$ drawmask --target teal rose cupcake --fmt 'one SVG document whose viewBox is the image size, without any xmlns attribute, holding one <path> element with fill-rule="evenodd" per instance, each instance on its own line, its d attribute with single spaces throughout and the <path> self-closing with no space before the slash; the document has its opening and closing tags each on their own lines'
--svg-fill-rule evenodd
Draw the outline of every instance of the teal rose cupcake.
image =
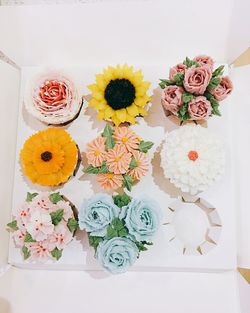
<svg viewBox="0 0 250 313">
<path fill-rule="evenodd" d="M 135 263 L 136 259 L 140 256 L 140 252 L 147 250 L 147 245 L 152 245 L 151 241 L 153 237 L 158 230 L 161 224 L 162 213 L 158 203 L 149 198 L 145 198 L 133 199 L 126 194 L 111 196 L 104 194 L 97 194 L 84 203 L 79 214 L 79 227 L 88 233 L 89 244 L 95 249 L 95 256 L 104 269 L 113 274 L 124 273 Z"/>
</svg>

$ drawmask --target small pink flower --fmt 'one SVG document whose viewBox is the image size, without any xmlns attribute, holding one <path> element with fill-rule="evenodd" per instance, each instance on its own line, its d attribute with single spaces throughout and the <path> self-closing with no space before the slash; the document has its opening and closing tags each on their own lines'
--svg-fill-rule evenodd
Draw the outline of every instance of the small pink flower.
<svg viewBox="0 0 250 313">
<path fill-rule="evenodd" d="M 17 209 L 13 214 L 17 221 L 17 226 L 20 228 L 24 228 L 26 225 L 30 217 L 30 213 L 32 209 L 32 207 L 31 203 L 25 202 L 19 207 Z"/>
<path fill-rule="evenodd" d="M 115 127 L 113 138 L 115 139 L 116 143 L 122 145 L 128 152 L 132 152 L 132 151 L 137 149 L 140 141 L 138 135 L 127 127 Z"/>
<path fill-rule="evenodd" d="M 54 225 L 52 223 L 51 217 L 49 213 L 43 212 L 39 211 L 41 210 L 37 210 L 33 212 L 32 213 L 26 227 L 28 232 L 29 232 L 34 240 L 41 241 L 47 239 L 48 235 L 52 234 L 54 229 Z"/>
<path fill-rule="evenodd" d="M 49 198 L 50 192 L 42 192 L 40 193 L 32 199 L 32 202 L 31 202 L 33 206 L 39 208 L 50 211 L 52 204 Z"/>
<path fill-rule="evenodd" d="M 56 247 L 60 250 L 65 248 L 69 243 L 72 240 L 73 236 L 71 232 L 69 230 L 67 226 L 67 225 L 60 223 L 62 224 L 60 224 L 56 226 L 52 235 L 50 235 L 49 240 L 52 246 Z"/>
<path fill-rule="evenodd" d="M 184 91 L 183 88 L 173 85 L 175 86 L 169 86 L 165 87 L 162 91 L 162 95 L 161 102 L 164 109 L 176 115 L 179 109 L 183 103 L 182 96 Z"/>
<path fill-rule="evenodd" d="M 146 175 L 149 169 L 149 160 L 146 154 L 138 151 L 134 151 L 133 154 L 134 157 L 136 161 L 137 165 L 134 169 L 130 170 L 129 175 L 135 180 L 139 180 L 144 176 Z"/>
<path fill-rule="evenodd" d="M 188 107 L 188 112 L 190 116 L 191 119 L 194 120 L 206 119 L 211 115 L 212 107 L 211 109 L 211 104 L 207 99 L 206 97 L 202 96 L 198 96 L 189 102 Z"/>
<path fill-rule="evenodd" d="M 181 73 L 185 74 L 186 69 L 187 69 L 186 65 L 185 65 L 181 63 L 180 63 L 175 66 L 171 68 L 170 67 L 169 74 L 169 79 L 172 80 L 177 73 Z"/>
<path fill-rule="evenodd" d="M 122 187 L 123 181 L 123 176 L 121 175 L 117 175 L 112 173 L 109 173 L 105 174 L 97 174 L 97 181 L 102 187 L 103 188 L 107 190 L 110 189 L 114 189 L 114 190 L 119 188 Z"/>
<path fill-rule="evenodd" d="M 29 243 L 27 246 L 31 254 L 31 258 L 34 260 L 37 260 L 44 261 L 52 257 L 50 252 L 54 249 L 53 248 L 48 241 L 43 241 L 41 242 L 37 241 L 39 242 Z"/>
<path fill-rule="evenodd" d="M 212 71 L 210 66 L 206 65 L 203 66 L 199 67 L 195 67 L 193 66 L 186 70 L 184 80 L 184 86 L 187 91 L 191 93 L 197 95 L 203 95 L 209 83 L 212 76 Z"/>
<path fill-rule="evenodd" d="M 24 230 L 19 229 L 13 233 L 13 237 L 16 245 L 18 247 L 22 247 L 24 244 L 24 240 L 26 233 L 26 231 Z"/>
<path fill-rule="evenodd" d="M 95 167 L 100 167 L 105 159 L 106 158 L 105 141 L 106 140 L 104 137 L 100 136 L 98 137 L 89 143 L 87 144 L 86 155 L 87 159 L 89 164 L 93 165 Z"/>
<path fill-rule="evenodd" d="M 114 148 L 109 150 L 107 153 L 107 164 L 110 171 L 111 172 L 115 174 L 125 174 L 128 170 L 131 160 L 131 153 L 127 152 L 125 148 L 122 145 L 116 144 Z"/>
<path fill-rule="evenodd" d="M 67 201 L 61 200 L 54 205 L 51 211 L 52 212 L 54 212 L 60 209 L 63 209 L 64 211 L 64 212 L 63 216 L 64 220 L 68 221 L 68 219 L 73 217 L 73 212 L 69 202 Z"/>
<path fill-rule="evenodd" d="M 216 88 L 211 91 L 211 94 L 219 101 L 221 101 L 225 99 L 231 93 L 233 89 L 233 85 L 231 80 L 230 80 L 228 76 L 224 76 L 226 77 L 222 77 L 220 83 Z"/>
<path fill-rule="evenodd" d="M 213 59 L 209 56 L 203 55 L 198 55 L 200 56 L 196 56 L 193 60 L 199 63 L 200 66 L 207 65 L 211 67 L 212 69 L 214 64 L 214 63 Z"/>
</svg>

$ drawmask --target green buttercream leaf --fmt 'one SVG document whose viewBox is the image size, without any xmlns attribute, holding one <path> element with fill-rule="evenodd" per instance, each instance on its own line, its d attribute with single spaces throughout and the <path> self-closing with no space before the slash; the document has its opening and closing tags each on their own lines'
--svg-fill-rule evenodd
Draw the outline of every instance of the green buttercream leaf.
<svg viewBox="0 0 250 313">
<path fill-rule="evenodd" d="M 106 164 L 106 160 L 105 162 L 104 160 L 101 167 L 95 167 L 92 165 L 90 165 L 86 168 L 85 168 L 84 172 L 90 174 L 102 174 L 109 173 L 109 170 Z"/>
<path fill-rule="evenodd" d="M 159 86 L 163 89 L 168 86 L 176 84 L 175 83 L 175 82 L 171 80 L 161 79 L 160 80 Z"/>
<path fill-rule="evenodd" d="M 14 231 L 18 230 L 19 229 L 17 225 L 17 221 L 15 220 L 13 220 L 13 221 L 7 224 L 7 227 Z"/>
<path fill-rule="evenodd" d="M 177 86 L 181 86 L 183 85 L 184 75 L 184 74 L 180 72 L 178 73 L 173 77 L 173 81 Z"/>
<path fill-rule="evenodd" d="M 114 218 L 110 225 L 108 226 L 107 231 L 107 236 L 106 234 L 107 239 L 111 239 L 115 237 L 126 237 L 128 234 L 128 230 L 125 225 L 125 223 L 124 221 L 119 219 L 120 218 Z"/>
<path fill-rule="evenodd" d="M 129 197 L 125 192 L 123 195 L 119 195 L 113 196 L 114 203 L 120 208 L 122 208 L 124 206 L 129 205 L 127 204 L 131 201 L 131 197 Z"/>
<path fill-rule="evenodd" d="M 35 197 L 39 194 L 37 193 L 33 193 L 27 192 L 26 200 L 27 202 L 31 202 L 33 199 Z"/>
<path fill-rule="evenodd" d="M 62 250 L 63 252 L 62 248 L 60 251 L 57 247 L 55 249 L 51 251 L 51 253 L 52 257 L 53 257 L 57 260 L 59 260 L 60 259 L 62 255 Z"/>
<path fill-rule="evenodd" d="M 219 116 L 221 116 L 221 114 L 219 110 L 219 103 L 213 95 L 208 92 L 207 92 L 203 95 L 210 101 L 212 108 L 212 114 Z"/>
<path fill-rule="evenodd" d="M 215 89 L 219 84 L 221 79 L 218 77 L 215 77 L 211 78 L 211 79 L 207 87 L 208 92 L 209 91 Z"/>
<path fill-rule="evenodd" d="M 25 260 L 29 258 L 31 254 L 30 253 L 30 252 L 26 246 L 23 246 L 22 249 L 22 251 L 24 259 Z"/>
<path fill-rule="evenodd" d="M 185 121 L 189 119 L 190 119 L 190 117 L 188 111 L 188 103 L 184 103 L 180 108 L 178 112 L 178 117 L 179 117 L 181 121 Z"/>
<path fill-rule="evenodd" d="M 114 131 L 112 127 L 108 124 L 107 123 L 102 134 L 102 136 L 106 138 L 106 139 L 105 143 L 106 149 L 112 149 L 115 145 L 115 141 L 113 137 L 112 136 Z"/>
<path fill-rule="evenodd" d="M 78 223 L 76 219 L 72 218 L 70 218 L 67 223 L 67 226 L 70 231 L 71 233 L 72 231 L 72 233 L 76 231 L 78 227 Z"/>
<path fill-rule="evenodd" d="M 212 76 L 213 77 L 221 76 L 223 73 L 224 69 L 224 65 L 219 66 L 217 69 L 216 69 L 213 71 Z"/>
<path fill-rule="evenodd" d="M 123 185 L 127 190 L 131 191 L 132 185 L 132 181 L 133 183 L 132 177 L 127 174 L 123 175 Z"/>
<path fill-rule="evenodd" d="M 143 242 L 135 241 L 135 243 L 138 248 L 139 252 L 142 251 L 147 251 L 148 250 L 146 246 L 145 248 L 145 244 L 141 243 Z"/>
<path fill-rule="evenodd" d="M 89 235 L 88 237 L 89 241 L 89 245 L 93 247 L 95 250 L 95 252 L 97 248 L 99 244 L 99 243 L 103 241 L 103 238 L 102 237 L 92 236 Z"/>
<path fill-rule="evenodd" d="M 147 141 L 143 141 L 143 140 L 139 143 L 138 148 L 138 150 L 141 152 L 145 153 L 149 152 L 147 151 L 150 150 L 154 144 L 153 142 Z"/>
<path fill-rule="evenodd" d="M 63 217 L 64 211 L 63 209 L 58 209 L 57 211 L 53 212 L 50 213 L 51 218 L 52 220 L 52 224 L 54 225 L 58 225 L 61 221 Z"/>
<path fill-rule="evenodd" d="M 49 198 L 50 200 L 53 204 L 58 204 L 56 203 L 60 201 L 63 200 L 63 198 L 60 194 L 59 192 L 55 193 L 50 194 Z"/>
<path fill-rule="evenodd" d="M 137 163 L 135 158 L 133 157 L 135 156 L 132 156 L 131 161 L 129 167 L 129 169 L 133 169 L 137 167 Z"/>
<path fill-rule="evenodd" d="M 193 66 L 200 67 L 199 63 L 196 61 L 192 60 L 187 57 L 186 58 L 183 63 L 185 65 L 189 68 L 189 67 Z"/>
<path fill-rule="evenodd" d="M 194 97 L 195 96 L 190 93 L 186 92 L 184 94 L 183 92 L 182 99 L 184 103 L 189 103 Z"/>
<path fill-rule="evenodd" d="M 24 242 L 36 242 L 32 237 L 30 233 L 26 232 L 24 239 Z"/>
</svg>

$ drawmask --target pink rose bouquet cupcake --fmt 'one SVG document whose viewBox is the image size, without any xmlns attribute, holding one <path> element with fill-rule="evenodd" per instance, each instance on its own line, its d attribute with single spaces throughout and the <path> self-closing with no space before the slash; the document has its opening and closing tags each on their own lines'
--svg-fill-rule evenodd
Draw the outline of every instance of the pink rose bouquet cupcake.
<svg viewBox="0 0 250 313">
<path fill-rule="evenodd" d="M 121 187 L 124 187 L 130 191 L 133 184 L 138 181 L 148 173 L 150 161 L 147 155 L 148 150 L 153 146 L 153 143 L 148 141 L 144 141 L 133 131 L 127 127 L 116 127 L 112 128 L 109 124 L 107 124 L 102 134 L 91 142 L 87 144 L 86 154 L 88 165 L 84 171 L 89 174 L 96 174 L 98 183 L 105 189 L 117 189 Z"/>
<path fill-rule="evenodd" d="M 188 120 L 205 120 L 214 115 L 220 116 L 219 106 L 219 102 L 225 99 L 232 92 L 233 86 L 231 81 L 228 76 L 222 76 L 224 68 L 224 66 L 221 66 L 214 70 L 214 62 L 211 57 L 202 55 L 196 57 L 192 60 L 187 57 L 183 63 L 178 64 L 170 69 L 169 74 L 169 79 L 161 79 L 159 84 L 162 89 L 161 103 L 166 115 L 174 115 L 178 117 L 181 122 Z"/>
<path fill-rule="evenodd" d="M 26 93 L 25 104 L 27 111 L 39 120 L 49 125 L 64 125 L 74 120 L 78 115 L 83 104 L 82 98 L 79 96 L 77 88 L 72 80 L 64 74 L 57 71 L 50 71 L 39 75 L 28 85 Z"/>
<path fill-rule="evenodd" d="M 26 199 L 13 213 L 13 220 L 7 224 L 8 228 L 12 231 L 12 237 L 16 247 L 21 249 L 24 259 L 35 262 L 46 261 L 50 259 L 54 260 L 58 260 L 61 258 L 63 250 L 72 240 L 75 232 L 78 227 L 78 223 L 76 219 L 77 213 L 72 203 L 59 193 L 48 193 L 50 192 L 32 193 L 34 194 L 28 192 Z"/>
</svg>

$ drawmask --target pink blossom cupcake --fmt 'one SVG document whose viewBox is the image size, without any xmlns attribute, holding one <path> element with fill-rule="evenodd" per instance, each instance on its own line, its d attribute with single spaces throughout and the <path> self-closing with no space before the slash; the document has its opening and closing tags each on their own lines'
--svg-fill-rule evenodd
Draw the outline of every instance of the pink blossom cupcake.
<svg viewBox="0 0 250 313">
<path fill-rule="evenodd" d="M 134 131 L 127 127 L 116 127 L 112 128 L 109 124 L 107 124 L 102 134 L 87 144 L 86 151 L 86 156 L 88 165 L 84 171 L 89 174 L 96 174 L 98 183 L 105 189 L 111 189 L 115 190 L 123 187 L 130 191 L 133 184 L 137 182 L 148 173 L 150 162 L 147 152 L 153 146 L 152 142 L 142 140 Z"/>
<path fill-rule="evenodd" d="M 77 88 L 72 79 L 71 79 L 66 75 L 58 71 L 50 71 L 39 75 L 33 79 L 28 86 L 26 91 L 25 104 L 27 111 L 39 120 L 49 125 L 64 125 L 74 120 L 78 115 L 83 104 L 83 99 L 79 95 Z"/>
<path fill-rule="evenodd" d="M 190 120 L 191 121 L 196 121 L 205 120 L 214 115 L 220 116 L 221 114 L 219 109 L 220 101 L 224 100 L 227 96 L 231 94 L 233 87 L 231 80 L 227 77 L 223 76 L 224 65 L 214 69 L 214 62 L 211 57 L 204 55 L 199 55 L 192 59 L 187 58 L 182 62 L 170 68 L 168 79 L 161 79 L 159 85 L 162 89 L 161 102 L 164 111 L 167 116 L 171 115 L 177 117 L 182 122 Z"/>
<path fill-rule="evenodd" d="M 45 262 L 48 260 L 60 260 L 63 251 L 73 239 L 74 234 L 77 228 L 78 228 L 77 213 L 72 203 L 59 193 L 48 193 L 50 192 L 32 193 L 34 194 L 28 192 L 26 199 L 13 213 L 13 220 L 6 225 L 12 232 L 12 237 L 16 247 L 21 249 L 24 260 L 27 260 L 37 262 Z"/>
</svg>

